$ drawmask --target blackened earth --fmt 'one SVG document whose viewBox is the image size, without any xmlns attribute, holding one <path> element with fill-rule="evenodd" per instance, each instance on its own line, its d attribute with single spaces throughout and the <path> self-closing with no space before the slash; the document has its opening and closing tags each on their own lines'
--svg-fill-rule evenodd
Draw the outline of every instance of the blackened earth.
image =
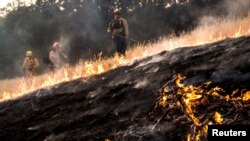
<svg viewBox="0 0 250 141">
<path fill-rule="evenodd" d="M 218 86 L 222 87 L 226 93 L 231 93 L 234 89 L 245 90 L 250 90 L 250 37 L 241 37 L 236 39 L 230 39 L 210 44 L 194 47 L 189 47 L 179 48 L 172 51 L 165 51 L 153 56 L 144 59 L 127 66 L 123 66 L 100 75 L 95 76 L 88 78 L 82 78 L 69 82 L 62 83 L 51 87 L 38 90 L 18 99 L 0 103 L 0 141 L 57 141 L 66 140 L 103 141 L 108 138 L 112 141 L 136 141 L 140 140 L 145 141 L 172 141 L 185 140 L 186 136 L 192 129 L 193 122 L 185 114 L 181 108 L 176 108 L 170 109 L 155 107 L 159 97 L 159 90 L 177 74 L 181 74 L 187 78 L 182 82 L 186 85 L 194 84 L 198 86 L 208 81 L 212 82 L 211 87 Z M 210 101 L 196 109 L 195 114 L 202 119 L 209 118 L 214 111 L 219 111 L 222 115 L 224 119 L 224 124 L 250 124 L 250 107 L 249 102 L 242 103 L 226 102 L 212 97 Z M 203 140 L 207 140 L 204 136 Z"/>
</svg>

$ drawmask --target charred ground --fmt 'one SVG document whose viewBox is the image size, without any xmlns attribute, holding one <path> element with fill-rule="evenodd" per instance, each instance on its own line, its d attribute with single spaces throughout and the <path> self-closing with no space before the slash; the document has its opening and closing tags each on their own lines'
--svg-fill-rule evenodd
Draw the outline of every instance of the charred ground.
<svg viewBox="0 0 250 141">
<path fill-rule="evenodd" d="M 165 51 L 158 54 L 133 63 L 127 66 L 123 66 L 103 74 L 87 78 L 83 78 L 68 82 L 62 83 L 52 87 L 38 90 L 24 97 L 14 100 L 0 103 L 0 140 L 21 140 L 51 141 L 68 140 L 103 140 L 108 139 L 116 141 L 124 140 L 128 141 L 135 140 L 157 140 L 161 141 L 166 140 L 183 140 L 191 130 L 192 120 L 189 119 L 181 107 L 169 108 L 162 108 L 157 105 L 162 87 L 167 84 L 174 87 L 175 83 L 171 80 L 179 73 L 187 77 L 183 82 L 186 85 L 192 84 L 197 86 L 201 86 L 208 81 L 213 82 L 209 87 L 220 86 L 229 94 L 235 89 L 244 90 L 249 90 L 250 72 L 249 74 L 250 64 L 249 58 L 250 54 L 250 37 L 241 37 L 236 39 L 229 39 L 211 44 L 194 47 L 180 48 L 169 52 Z M 205 122 L 215 111 L 219 111 L 222 115 L 224 119 L 224 124 L 250 124 L 250 107 L 249 102 L 244 102 L 224 101 L 217 97 L 207 96 L 205 101 L 196 108 L 194 113 L 200 120 Z M 207 140 L 204 136 L 201 140 Z"/>
</svg>

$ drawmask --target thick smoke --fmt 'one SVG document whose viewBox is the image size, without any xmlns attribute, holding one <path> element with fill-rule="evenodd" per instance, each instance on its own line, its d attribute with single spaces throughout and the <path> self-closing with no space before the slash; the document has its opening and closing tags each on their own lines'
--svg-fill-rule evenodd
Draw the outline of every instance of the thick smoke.
<svg viewBox="0 0 250 141">
<path fill-rule="evenodd" d="M 206 14 L 202 14 L 202 15 L 199 19 L 199 26 L 206 26 L 213 25 L 219 23 L 223 21 L 234 20 L 238 18 L 242 18 L 248 16 L 249 16 L 250 8 L 250 1 L 248 0 L 236 0 L 238 1 L 232 0 L 224 0 L 220 1 L 217 1 L 216 4 L 213 5 L 205 11 L 203 12 Z M 222 28 L 218 27 L 218 32 L 223 32 L 228 30 L 228 25 L 224 25 L 224 27 Z M 200 34 L 206 36 L 206 33 L 202 33 Z"/>
<path fill-rule="evenodd" d="M 225 7 L 229 16 L 237 17 L 240 16 L 246 16 L 248 14 L 250 7 L 250 1 L 248 0 L 225 0 L 224 3 L 225 3 Z"/>
<path fill-rule="evenodd" d="M 69 55 L 71 59 L 71 63 L 75 63 L 81 59 L 88 59 L 93 58 L 94 55 L 100 52 L 105 52 L 105 54 L 109 52 L 112 48 L 111 45 L 112 45 L 111 41 L 106 32 L 107 24 L 107 16 L 106 16 L 101 12 L 103 12 L 100 6 L 96 1 L 96 3 L 87 1 L 83 3 L 83 7 L 82 7 L 71 17 L 72 25 L 69 25 L 72 27 L 70 32 L 66 31 L 69 35 L 71 40 L 70 42 L 70 46 Z"/>
<path fill-rule="evenodd" d="M 213 17 L 222 17 L 229 16 L 234 17 L 247 15 L 250 8 L 250 4 L 249 0 L 171 0 L 164 1 L 160 0 L 149 1 L 133 0 L 129 1 L 117 0 L 106 1 L 100 0 L 94 0 L 74 1 L 62 0 L 58 2 L 42 0 L 44 1 L 37 1 L 36 5 L 28 7 L 20 7 L 16 10 L 11 12 L 5 17 L 0 19 L 0 56 L 1 54 L 0 65 L 1 69 L 0 74 L 0 78 L 9 78 L 23 75 L 21 66 L 25 55 L 26 50 L 32 50 L 39 60 L 42 66 L 40 73 L 46 72 L 46 64 L 43 63 L 43 59 L 47 54 L 54 41 L 59 41 L 64 45 L 64 50 L 68 56 L 70 64 L 75 64 L 80 60 L 91 59 L 101 51 L 105 57 L 113 55 L 115 50 L 110 35 L 105 32 L 109 22 L 113 17 L 112 12 L 115 7 L 120 7 L 122 11 L 122 16 L 126 18 L 128 22 L 130 31 L 130 38 L 133 40 L 128 40 L 129 47 L 135 44 L 155 41 L 161 37 L 170 35 L 181 36 L 182 33 L 186 33 L 193 30 L 197 26 L 201 24 L 211 24 L 215 22 Z"/>
</svg>

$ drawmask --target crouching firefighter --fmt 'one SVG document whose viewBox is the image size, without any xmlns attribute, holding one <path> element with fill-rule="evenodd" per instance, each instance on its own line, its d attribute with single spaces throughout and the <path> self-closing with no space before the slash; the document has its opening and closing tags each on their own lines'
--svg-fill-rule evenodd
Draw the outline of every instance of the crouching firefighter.
<svg viewBox="0 0 250 141">
<path fill-rule="evenodd" d="M 127 20 L 122 17 L 119 9 L 115 9 L 113 13 L 114 17 L 114 18 L 109 24 L 107 31 L 108 33 L 112 33 L 112 38 L 116 48 L 116 52 L 120 55 L 124 55 L 125 57 L 125 52 L 127 48 L 127 41 L 126 41 L 128 37 L 129 32 L 128 27 Z"/>
<path fill-rule="evenodd" d="M 34 58 L 32 51 L 27 51 L 26 54 L 26 56 L 23 62 L 23 69 L 26 77 L 31 77 L 37 74 L 38 69 L 40 65 L 38 60 L 35 56 Z"/>
</svg>

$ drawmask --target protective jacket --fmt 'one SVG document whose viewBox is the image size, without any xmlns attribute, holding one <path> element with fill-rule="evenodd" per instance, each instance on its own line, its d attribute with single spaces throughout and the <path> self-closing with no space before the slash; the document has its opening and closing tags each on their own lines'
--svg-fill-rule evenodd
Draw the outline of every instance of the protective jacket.
<svg viewBox="0 0 250 141">
<path fill-rule="evenodd" d="M 36 75 L 38 69 L 40 65 L 38 59 L 32 56 L 28 57 L 25 57 L 23 64 L 23 70 L 25 71 L 25 75 L 26 77 L 30 77 Z"/>
<path fill-rule="evenodd" d="M 68 57 L 64 54 L 58 49 L 53 49 L 51 50 L 50 50 L 49 54 L 49 58 L 52 64 L 53 70 L 61 68 L 67 61 Z"/>
<path fill-rule="evenodd" d="M 125 19 L 121 17 L 119 19 L 115 19 L 110 22 L 109 24 L 108 31 L 110 31 L 112 34 L 112 38 L 115 38 L 121 36 L 126 38 L 126 36 L 127 38 L 129 34 L 128 25 L 126 19 Z"/>
</svg>

